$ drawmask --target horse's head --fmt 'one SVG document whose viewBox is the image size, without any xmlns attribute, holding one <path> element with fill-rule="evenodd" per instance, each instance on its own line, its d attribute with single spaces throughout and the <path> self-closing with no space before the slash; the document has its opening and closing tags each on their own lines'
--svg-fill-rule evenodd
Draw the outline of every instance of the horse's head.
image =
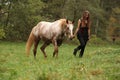
<svg viewBox="0 0 120 80">
<path fill-rule="evenodd" d="M 73 26 L 74 21 L 71 22 L 71 21 L 66 20 L 66 28 L 65 32 L 67 36 L 68 34 L 69 39 L 71 39 L 72 41 L 73 36 L 73 32 L 74 24 Z"/>
</svg>

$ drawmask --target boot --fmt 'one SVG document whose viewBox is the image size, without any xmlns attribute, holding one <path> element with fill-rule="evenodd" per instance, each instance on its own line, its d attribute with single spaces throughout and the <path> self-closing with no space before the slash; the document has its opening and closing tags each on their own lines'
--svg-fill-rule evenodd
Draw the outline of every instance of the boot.
<svg viewBox="0 0 120 80">
<path fill-rule="evenodd" d="M 83 56 L 83 52 L 80 52 L 79 57 L 80 58 L 84 57 Z"/>
<path fill-rule="evenodd" d="M 73 55 L 76 56 L 78 50 L 76 49 L 74 49 Z"/>
</svg>

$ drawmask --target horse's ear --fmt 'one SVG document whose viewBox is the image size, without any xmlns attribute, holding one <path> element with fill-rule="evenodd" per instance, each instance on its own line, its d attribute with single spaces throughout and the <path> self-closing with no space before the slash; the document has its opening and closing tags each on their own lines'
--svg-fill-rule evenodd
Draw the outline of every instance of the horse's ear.
<svg viewBox="0 0 120 80">
<path fill-rule="evenodd" d="M 68 19 L 66 19 L 66 23 L 68 24 Z"/>
<path fill-rule="evenodd" d="M 72 24 L 74 24 L 74 20 L 73 19 Z"/>
</svg>

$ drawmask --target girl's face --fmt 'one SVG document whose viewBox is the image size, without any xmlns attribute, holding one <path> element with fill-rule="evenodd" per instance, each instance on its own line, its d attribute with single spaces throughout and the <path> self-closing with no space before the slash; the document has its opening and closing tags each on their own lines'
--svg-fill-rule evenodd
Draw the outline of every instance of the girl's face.
<svg viewBox="0 0 120 80">
<path fill-rule="evenodd" d="M 88 12 L 84 12 L 83 16 L 86 18 L 90 17 L 89 16 L 89 13 Z"/>
</svg>

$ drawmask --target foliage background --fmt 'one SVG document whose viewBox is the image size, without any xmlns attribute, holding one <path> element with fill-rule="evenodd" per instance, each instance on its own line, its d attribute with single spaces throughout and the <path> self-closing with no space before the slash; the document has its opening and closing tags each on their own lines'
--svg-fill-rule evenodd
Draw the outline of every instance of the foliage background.
<svg viewBox="0 0 120 80">
<path fill-rule="evenodd" d="M 92 23 L 91 28 L 91 34 L 93 34 L 102 39 L 110 41 L 113 36 L 117 37 L 119 40 L 120 34 L 120 5 L 119 0 L 33 0 L 0 0 L 0 39 L 14 41 L 20 41 L 18 40 L 26 41 L 31 30 L 38 22 L 43 21 L 54 21 L 61 18 L 67 18 L 75 21 L 75 27 L 76 29 L 78 19 L 81 18 L 83 10 L 89 10 L 91 14 L 91 19 Z"/>
</svg>

